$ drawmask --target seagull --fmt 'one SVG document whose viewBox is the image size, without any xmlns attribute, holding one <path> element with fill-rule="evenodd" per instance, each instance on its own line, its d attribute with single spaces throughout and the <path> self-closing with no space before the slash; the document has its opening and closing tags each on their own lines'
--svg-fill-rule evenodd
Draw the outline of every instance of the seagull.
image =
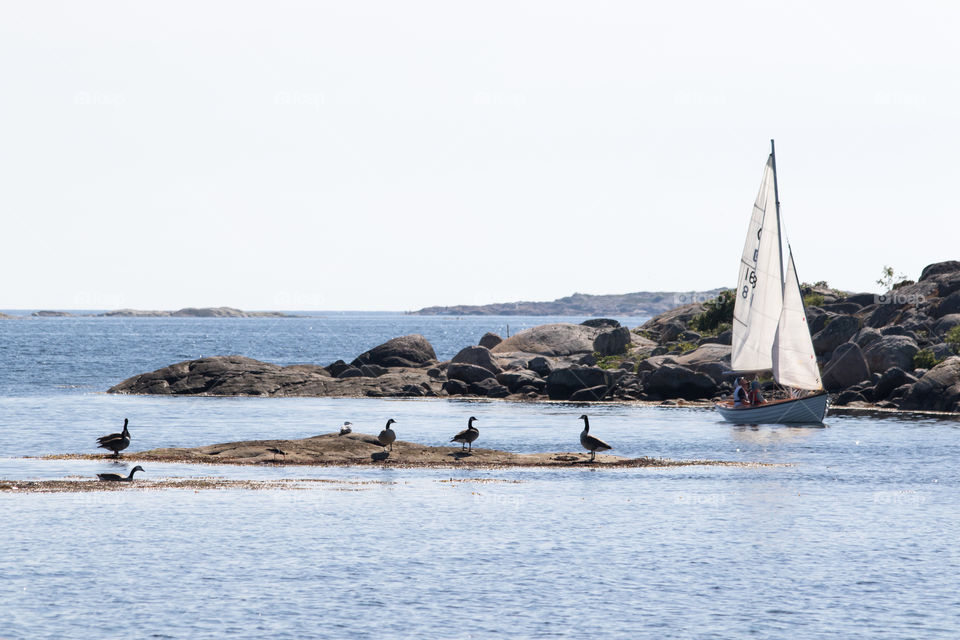
<svg viewBox="0 0 960 640">
<path fill-rule="evenodd" d="M 585 449 L 591 452 L 590 462 L 595 460 L 596 451 L 610 450 L 612 447 L 603 441 L 589 434 L 589 421 L 587 415 L 581 415 L 579 419 L 584 420 L 584 428 L 580 435 L 580 443 Z"/>
<path fill-rule="evenodd" d="M 108 473 L 97 474 L 99 481 L 124 482 L 132 482 L 133 480 L 134 473 L 138 471 L 144 471 L 141 466 L 137 465 L 130 472 L 128 476 L 124 477 L 118 474 Z"/>
<path fill-rule="evenodd" d="M 346 420 L 343 425 L 340 429 L 339 434 L 340 436 L 346 435 L 352 432 L 352 423 Z"/>
<path fill-rule="evenodd" d="M 125 418 L 122 432 L 110 434 L 98 438 L 98 447 L 110 450 L 114 452 L 114 457 L 119 457 L 119 452 L 129 446 L 131 438 L 128 429 L 128 419 Z"/>
<path fill-rule="evenodd" d="M 468 421 L 468 428 L 456 434 L 451 440 L 451 442 L 458 442 L 462 444 L 462 448 L 468 444 L 470 445 L 470 451 L 472 451 L 472 442 L 478 438 L 479 434 L 479 430 L 472 423 L 478 419 L 474 417 L 470 417 Z"/>
<path fill-rule="evenodd" d="M 397 421 L 391 418 L 386 423 L 385 427 L 378 436 L 379 443 L 383 446 L 385 451 L 388 445 L 390 446 L 390 450 L 392 451 L 392 445 L 396 438 L 396 433 L 389 427 Z"/>
</svg>

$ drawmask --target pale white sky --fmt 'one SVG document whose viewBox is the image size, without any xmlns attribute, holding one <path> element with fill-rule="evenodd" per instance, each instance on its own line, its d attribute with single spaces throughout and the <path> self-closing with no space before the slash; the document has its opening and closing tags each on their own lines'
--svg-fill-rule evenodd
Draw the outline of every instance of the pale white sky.
<svg viewBox="0 0 960 640">
<path fill-rule="evenodd" d="M 783 214 L 801 280 L 871 291 L 884 263 L 915 278 L 926 263 L 959 258 L 960 217 L 954 192 L 960 173 L 960 5 L 950 2 L 558 2 L 346 1 L 338 2 L 191 2 L 4 2 L 0 7 L 0 201 L 3 219 L 1 308 L 166 308 L 223 305 L 252 309 L 415 309 L 427 305 L 551 299 L 572 293 L 707 289 L 731 284 L 771 138 L 776 138 Z"/>
</svg>

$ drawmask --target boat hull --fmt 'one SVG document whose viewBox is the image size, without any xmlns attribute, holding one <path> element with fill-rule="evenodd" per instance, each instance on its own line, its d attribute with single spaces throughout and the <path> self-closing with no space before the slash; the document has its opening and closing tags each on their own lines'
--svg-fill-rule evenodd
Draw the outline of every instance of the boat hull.
<svg viewBox="0 0 960 640">
<path fill-rule="evenodd" d="M 716 409 L 724 419 L 732 423 L 747 424 L 821 424 L 826 414 L 828 395 L 824 392 L 815 395 L 781 401 L 770 402 L 763 405 L 733 408 L 732 403 L 716 403 Z"/>
</svg>

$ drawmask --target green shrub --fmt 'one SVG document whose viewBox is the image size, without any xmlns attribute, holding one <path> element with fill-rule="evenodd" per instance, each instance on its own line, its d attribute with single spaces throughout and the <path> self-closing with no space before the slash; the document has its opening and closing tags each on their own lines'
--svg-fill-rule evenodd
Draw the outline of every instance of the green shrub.
<svg viewBox="0 0 960 640">
<path fill-rule="evenodd" d="M 691 342 L 681 341 L 676 343 L 676 347 L 683 354 L 687 353 L 696 349 L 698 344 Z"/>
<path fill-rule="evenodd" d="M 825 299 L 822 294 L 815 293 L 812 293 L 805 295 L 803 301 L 805 306 L 820 306 L 824 304 Z"/>
<path fill-rule="evenodd" d="M 733 318 L 733 312 L 736 299 L 734 290 L 725 290 L 715 298 L 704 302 L 704 311 L 692 318 L 689 323 L 690 328 L 704 335 L 714 335 L 718 333 L 718 327 L 724 324 L 731 325 Z"/>
<path fill-rule="evenodd" d="M 931 349 L 922 349 L 916 353 L 913 359 L 913 364 L 914 368 L 920 368 L 929 369 L 937 365 L 940 361 L 937 360 Z"/>
<path fill-rule="evenodd" d="M 623 359 L 623 356 L 617 355 L 603 356 L 598 352 L 594 352 L 594 356 L 597 362 L 596 366 L 601 367 L 599 368 L 610 370 L 619 368 L 620 365 Z"/>
<path fill-rule="evenodd" d="M 946 334 L 945 339 L 946 343 L 954 353 L 960 354 L 960 325 L 952 327 Z"/>
</svg>

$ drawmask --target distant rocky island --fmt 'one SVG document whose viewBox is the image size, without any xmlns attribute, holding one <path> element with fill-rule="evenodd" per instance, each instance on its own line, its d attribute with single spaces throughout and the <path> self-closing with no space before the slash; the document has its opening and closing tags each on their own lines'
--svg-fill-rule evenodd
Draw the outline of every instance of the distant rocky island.
<svg viewBox="0 0 960 640">
<path fill-rule="evenodd" d="M 266 311 L 260 312 L 249 312 L 229 307 L 209 307 L 205 308 L 185 308 L 175 311 L 140 310 L 130 309 L 123 309 L 96 314 L 100 317 L 179 317 L 202 318 L 248 318 L 265 317 L 272 318 L 297 317 L 292 315 L 279 312 Z"/>
<path fill-rule="evenodd" d="M 175 311 L 123 309 L 98 313 L 74 313 L 56 310 L 40 310 L 30 313 L 28 317 L 43 318 L 82 317 L 113 317 L 136 318 L 172 317 L 195 318 L 291 318 L 300 316 L 271 311 L 251 312 L 229 307 L 207 307 L 205 308 L 185 308 Z M 7 319 L 19 317 L 0 313 L 0 319 Z"/>
<path fill-rule="evenodd" d="M 713 289 L 708 291 L 690 292 L 638 292 L 622 294 L 594 295 L 577 293 L 548 302 L 532 302 L 528 301 L 499 303 L 482 305 L 431 306 L 409 313 L 412 315 L 505 315 L 528 316 L 587 316 L 591 317 L 612 316 L 654 316 L 687 303 L 705 301 L 716 297 L 722 289 Z"/>
</svg>

